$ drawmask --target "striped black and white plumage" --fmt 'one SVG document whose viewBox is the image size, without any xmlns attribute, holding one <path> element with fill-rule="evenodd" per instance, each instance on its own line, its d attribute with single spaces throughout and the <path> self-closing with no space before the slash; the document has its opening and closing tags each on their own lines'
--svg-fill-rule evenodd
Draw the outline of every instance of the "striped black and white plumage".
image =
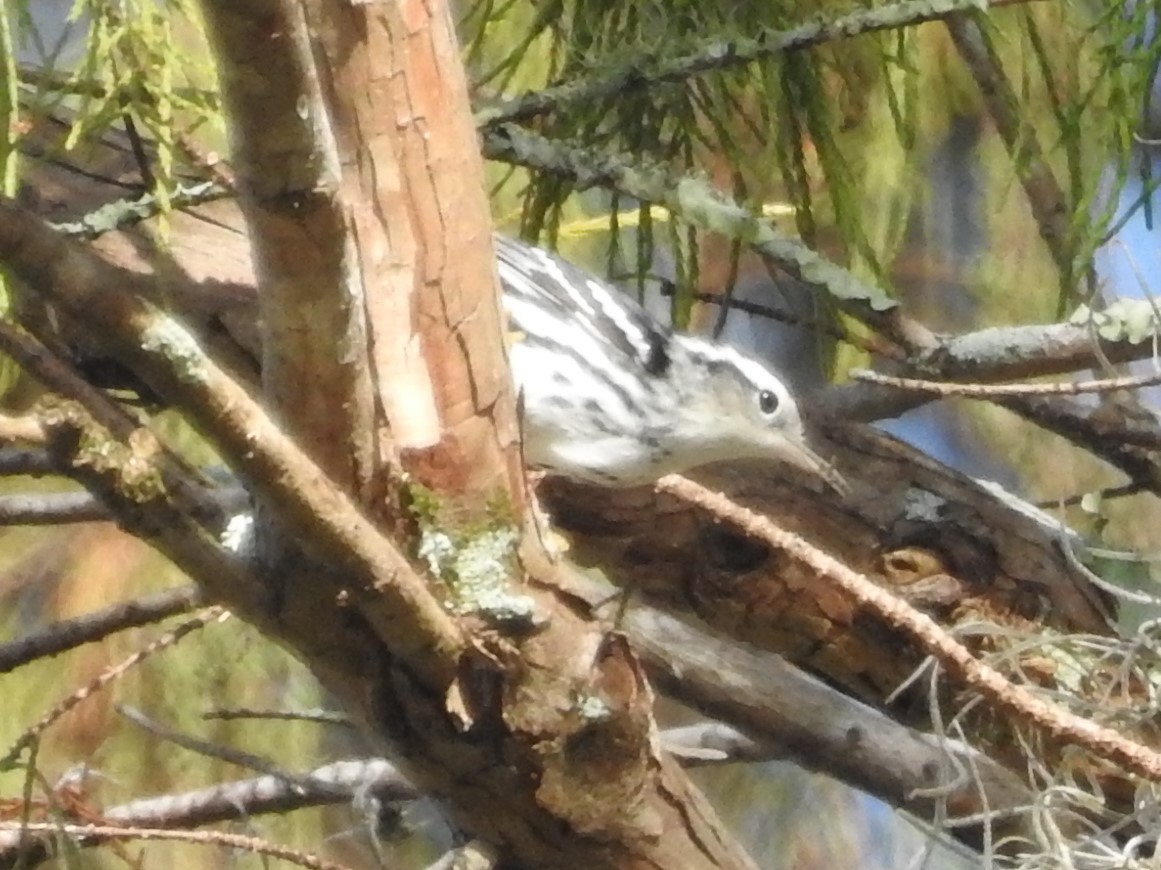
<svg viewBox="0 0 1161 870">
<path fill-rule="evenodd" d="M 515 382 L 522 398 L 525 458 L 529 465 L 607 486 L 629 486 L 652 482 L 662 476 L 720 460 L 765 457 L 806 468 L 834 484 L 836 473 L 807 447 L 797 406 L 783 383 L 762 363 L 730 347 L 672 331 L 660 324 L 633 300 L 610 285 L 543 250 L 520 241 L 496 237 L 498 268 L 513 339 L 509 353 Z"/>
</svg>

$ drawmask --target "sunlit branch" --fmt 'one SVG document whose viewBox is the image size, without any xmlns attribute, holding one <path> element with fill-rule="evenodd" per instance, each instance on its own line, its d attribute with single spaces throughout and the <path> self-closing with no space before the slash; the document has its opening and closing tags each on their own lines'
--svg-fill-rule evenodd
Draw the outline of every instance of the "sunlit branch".
<svg viewBox="0 0 1161 870">
<path fill-rule="evenodd" d="M 658 488 L 693 503 L 781 551 L 785 551 L 809 565 L 864 607 L 913 639 L 938 660 L 952 677 L 979 692 L 992 706 L 1037 726 L 1064 744 L 1083 746 L 1097 756 L 1155 782 L 1161 782 L 1161 754 L 1113 729 L 1049 703 L 1005 678 L 1002 674 L 980 661 L 935 621 L 890 592 L 799 537 L 775 525 L 770 519 L 755 513 L 687 479 L 672 474 L 658 482 Z"/>
</svg>

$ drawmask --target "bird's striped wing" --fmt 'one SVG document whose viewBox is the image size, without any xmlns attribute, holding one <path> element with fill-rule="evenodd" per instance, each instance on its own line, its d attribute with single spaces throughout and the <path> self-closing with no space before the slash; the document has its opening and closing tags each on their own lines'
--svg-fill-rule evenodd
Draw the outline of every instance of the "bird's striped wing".
<svg viewBox="0 0 1161 870">
<path fill-rule="evenodd" d="M 542 249 L 521 241 L 497 236 L 495 242 L 499 274 L 513 326 L 523 339 L 566 348 L 593 343 L 620 357 L 609 359 L 610 364 L 640 368 L 645 375 L 656 377 L 664 375 L 670 364 L 669 348 L 671 334 L 635 301 L 609 284 Z"/>
</svg>

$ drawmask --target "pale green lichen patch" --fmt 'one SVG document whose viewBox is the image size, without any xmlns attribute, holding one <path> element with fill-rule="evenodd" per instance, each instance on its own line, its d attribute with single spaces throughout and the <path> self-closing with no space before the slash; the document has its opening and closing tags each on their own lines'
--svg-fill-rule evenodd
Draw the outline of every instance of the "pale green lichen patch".
<svg viewBox="0 0 1161 870">
<path fill-rule="evenodd" d="M 1081 305 L 1069 319 L 1069 323 L 1080 326 L 1089 326 L 1103 339 L 1110 341 L 1127 341 L 1134 344 L 1154 339 L 1158 332 L 1158 317 L 1156 302 L 1152 300 L 1119 299 L 1101 310 L 1094 310 L 1086 305 Z"/>
<path fill-rule="evenodd" d="M 444 565 L 449 564 L 454 560 L 455 546 L 450 536 L 442 532 L 426 528 L 421 535 L 418 551 L 418 556 L 424 563 L 432 576 L 442 579 L 444 575 Z"/>
<path fill-rule="evenodd" d="M 465 524 L 458 521 L 454 506 L 446 505 L 440 495 L 419 484 L 411 483 L 409 487 L 410 509 L 420 528 L 417 555 L 432 577 L 442 582 L 448 593 L 445 605 L 450 612 L 460 616 L 472 615 L 481 617 L 493 624 L 526 630 L 539 624 L 535 601 L 531 596 L 512 591 L 514 579 L 522 575 L 516 551 L 519 541 L 518 525 L 506 498 L 487 505 L 484 519 Z"/>
<path fill-rule="evenodd" d="M 146 428 L 134 430 L 125 441 L 118 440 L 77 403 L 70 400 L 55 400 L 50 398 L 42 401 L 38 413 L 43 424 L 50 435 L 51 449 L 64 452 L 73 467 L 90 471 L 121 497 L 136 504 L 145 504 L 166 494 L 165 482 L 156 461 L 161 448 L 153 434 Z"/>
<path fill-rule="evenodd" d="M 195 338 L 186 328 L 173 318 L 158 314 L 142 332 L 142 346 L 144 350 L 160 355 L 170 362 L 178 379 L 186 383 L 199 382 L 205 380 L 204 356 Z"/>
<path fill-rule="evenodd" d="M 516 550 L 519 535 L 513 528 L 499 528 L 468 535 L 458 542 L 442 531 L 431 529 L 422 531 L 418 552 L 431 574 L 445 583 L 451 595 L 446 605 L 450 611 L 458 615 L 480 615 L 495 623 L 528 625 L 536 622 L 535 603 L 531 596 L 510 592 L 511 578 L 517 573 Z"/>
<path fill-rule="evenodd" d="M 578 698 L 576 709 L 581 718 L 590 723 L 603 721 L 609 718 L 612 712 L 606 701 L 593 695 L 586 695 Z"/>
</svg>

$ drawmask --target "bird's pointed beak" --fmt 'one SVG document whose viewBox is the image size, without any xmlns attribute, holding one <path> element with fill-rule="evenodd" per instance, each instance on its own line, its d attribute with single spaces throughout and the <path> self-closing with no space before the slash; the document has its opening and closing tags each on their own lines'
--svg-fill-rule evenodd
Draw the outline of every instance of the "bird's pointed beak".
<svg viewBox="0 0 1161 870">
<path fill-rule="evenodd" d="M 793 439 L 784 439 L 778 456 L 783 461 L 818 477 L 826 483 L 831 489 L 844 498 L 850 495 L 852 489 L 839 471 L 805 444 Z"/>
</svg>

